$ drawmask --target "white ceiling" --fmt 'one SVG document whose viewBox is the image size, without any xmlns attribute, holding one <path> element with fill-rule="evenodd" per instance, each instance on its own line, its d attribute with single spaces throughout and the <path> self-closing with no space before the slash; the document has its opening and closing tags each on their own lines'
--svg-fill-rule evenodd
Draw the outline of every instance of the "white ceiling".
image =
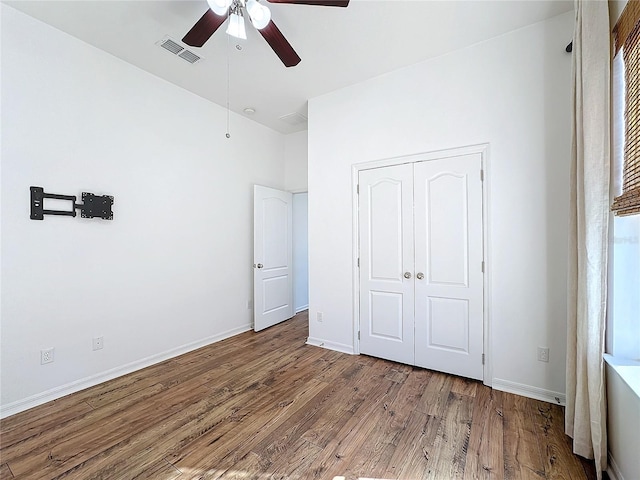
<svg viewBox="0 0 640 480">
<path fill-rule="evenodd" d="M 192 65 L 156 45 L 167 35 L 179 41 L 208 8 L 205 0 L 139 1 L 104 0 L 100 1 L 38 1 L 20 0 L 5 3 L 147 71 L 222 106 L 227 106 L 227 73 L 230 79 L 229 109 L 242 115 L 244 107 L 253 107 L 256 111 L 252 119 L 282 133 L 290 133 L 306 129 L 306 124 L 292 126 L 278 118 L 296 112 L 306 115 L 307 99 L 482 41 L 571 10 L 574 0 L 508 1 L 352 0 L 347 8 L 299 5 L 267 4 L 272 12 L 272 18 L 302 59 L 298 66 L 286 68 L 258 33 L 247 24 L 247 40 L 238 40 L 225 34 L 223 25 L 201 49 L 188 47 L 205 60 Z"/>
</svg>

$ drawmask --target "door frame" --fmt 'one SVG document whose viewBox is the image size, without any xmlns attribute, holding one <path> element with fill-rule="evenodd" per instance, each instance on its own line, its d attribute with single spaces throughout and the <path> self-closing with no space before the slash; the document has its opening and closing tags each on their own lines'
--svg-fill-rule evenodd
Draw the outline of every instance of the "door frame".
<svg viewBox="0 0 640 480">
<path fill-rule="evenodd" d="M 293 277 L 294 289 L 294 316 L 299 313 L 309 309 L 309 301 L 306 306 L 298 310 L 295 304 L 295 285 L 296 279 L 295 268 L 295 264 L 294 267 Z M 307 208 L 307 256 L 306 260 L 307 280 L 307 300 L 308 300 L 309 296 L 308 282 L 309 278 L 308 269 L 309 265 L 308 258 L 308 205 Z M 289 192 L 294 196 L 301 194 L 307 194 L 307 200 L 308 198 L 308 189 L 303 189 L 293 190 Z M 295 216 L 292 222 L 292 232 L 295 228 Z M 296 240 L 294 236 L 292 247 L 295 249 L 296 245 Z M 294 265 L 295 263 L 295 258 L 294 260 Z"/>
<path fill-rule="evenodd" d="M 360 318 L 359 301 L 360 297 L 358 260 L 359 256 L 359 235 L 358 212 L 359 205 L 358 190 L 359 175 L 360 171 L 402 164 L 441 159 L 472 154 L 480 154 L 483 173 L 482 192 L 483 201 L 482 212 L 484 270 L 483 279 L 483 348 L 484 352 L 483 383 L 488 386 L 492 387 L 491 312 L 491 269 L 490 234 L 491 230 L 490 213 L 490 176 L 489 143 L 479 144 L 433 151 L 404 156 L 376 160 L 352 165 L 352 229 L 353 233 L 352 254 L 352 282 L 354 294 L 353 299 L 353 348 L 354 354 L 360 354 L 360 343 L 358 337 Z"/>
</svg>

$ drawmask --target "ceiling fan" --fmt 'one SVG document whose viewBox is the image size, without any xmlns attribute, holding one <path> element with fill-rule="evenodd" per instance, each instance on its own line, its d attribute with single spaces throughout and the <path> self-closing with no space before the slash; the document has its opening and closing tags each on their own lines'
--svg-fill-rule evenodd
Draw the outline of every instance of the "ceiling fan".
<svg viewBox="0 0 640 480">
<path fill-rule="evenodd" d="M 245 11 L 253 25 L 263 37 L 282 61 L 287 68 L 297 65 L 301 60 L 293 48 L 271 18 L 270 9 L 256 0 L 207 0 L 209 8 L 184 37 L 182 41 L 186 44 L 193 47 L 202 47 L 218 28 L 229 18 L 229 23 L 226 33 L 239 38 L 246 39 L 244 21 Z M 271 3 L 297 4 L 338 7 L 347 7 L 350 0 L 266 0 Z"/>
</svg>

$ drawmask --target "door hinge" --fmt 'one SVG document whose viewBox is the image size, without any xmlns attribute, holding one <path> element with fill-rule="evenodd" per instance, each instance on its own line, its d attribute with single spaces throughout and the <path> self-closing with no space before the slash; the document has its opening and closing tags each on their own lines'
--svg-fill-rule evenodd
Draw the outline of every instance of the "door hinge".
<svg viewBox="0 0 640 480">
<path fill-rule="evenodd" d="M 480 174 L 480 180 L 483 181 L 484 181 L 484 171 L 485 170 L 481 169 Z"/>
<path fill-rule="evenodd" d="M 485 263 L 483 260 L 481 264 L 481 270 L 483 274 L 485 271 Z"/>
<path fill-rule="evenodd" d="M 360 331 L 358 331 L 358 340 L 360 340 Z"/>
<path fill-rule="evenodd" d="M 485 365 L 485 355 L 483 352 L 482 357 L 482 365 Z"/>
<path fill-rule="evenodd" d="M 357 266 L 359 269 L 360 265 L 360 260 L 361 259 L 357 258 Z"/>
<path fill-rule="evenodd" d="M 357 193 L 358 195 L 359 193 L 359 185 L 358 183 L 356 187 Z"/>
</svg>

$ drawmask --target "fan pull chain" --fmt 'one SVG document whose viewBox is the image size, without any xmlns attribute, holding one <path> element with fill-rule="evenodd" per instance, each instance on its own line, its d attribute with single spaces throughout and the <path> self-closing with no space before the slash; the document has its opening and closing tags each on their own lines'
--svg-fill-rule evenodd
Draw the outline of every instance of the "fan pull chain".
<svg viewBox="0 0 640 480">
<path fill-rule="evenodd" d="M 227 101 L 226 105 L 227 109 L 226 128 L 226 133 L 225 135 L 228 140 L 231 137 L 230 132 L 230 36 L 226 34 L 227 40 L 227 84 Z"/>
</svg>

